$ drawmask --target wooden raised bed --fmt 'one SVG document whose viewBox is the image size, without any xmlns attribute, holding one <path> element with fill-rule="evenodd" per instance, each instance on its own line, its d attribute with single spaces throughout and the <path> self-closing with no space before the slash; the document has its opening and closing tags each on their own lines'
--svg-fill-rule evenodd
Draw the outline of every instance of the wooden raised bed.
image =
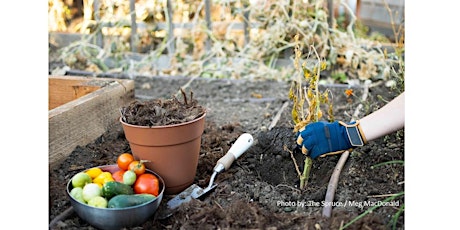
<svg viewBox="0 0 460 230">
<path fill-rule="evenodd" d="M 85 145 L 92 142 L 106 131 L 109 127 L 117 122 L 120 115 L 119 108 L 128 104 L 134 100 L 134 80 L 129 80 L 86 77 L 62 76 L 49 76 L 49 167 L 52 168 L 65 160 L 78 145 Z"/>
</svg>

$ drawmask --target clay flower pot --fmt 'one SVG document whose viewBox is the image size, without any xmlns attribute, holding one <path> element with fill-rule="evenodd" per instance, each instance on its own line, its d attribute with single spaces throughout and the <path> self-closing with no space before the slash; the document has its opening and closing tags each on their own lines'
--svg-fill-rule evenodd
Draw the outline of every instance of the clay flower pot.
<svg viewBox="0 0 460 230">
<path fill-rule="evenodd" d="M 129 143 L 133 156 L 139 160 L 148 160 L 145 164 L 147 168 L 157 173 L 164 179 L 165 185 L 165 194 L 176 194 L 182 191 L 193 183 L 196 173 L 201 145 L 201 137 L 204 131 L 204 125 L 206 114 L 206 110 L 195 101 L 192 93 L 189 101 L 183 91 L 184 103 L 180 102 L 175 98 L 167 100 L 158 99 L 146 102 L 135 101 L 127 107 L 122 108 L 121 113 L 122 115 L 119 120 L 122 125 L 126 138 Z"/>
<path fill-rule="evenodd" d="M 151 161 L 145 163 L 147 168 L 157 173 L 164 179 L 166 187 L 165 194 L 177 194 L 193 183 L 196 173 L 201 144 L 201 136 L 203 135 L 206 112 L 202 116 L 192 121 L 180 124 L 164 126 L 152 126 L 154 127 L 132 125 L 125 122 L 120 118 L 127 141 L 128 140 L 134 158 Z"/>
</svg>

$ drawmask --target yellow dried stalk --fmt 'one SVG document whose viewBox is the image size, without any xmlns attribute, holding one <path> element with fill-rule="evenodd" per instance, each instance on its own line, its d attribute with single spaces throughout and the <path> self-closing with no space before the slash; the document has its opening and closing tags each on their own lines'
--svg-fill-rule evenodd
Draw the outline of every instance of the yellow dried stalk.
<svg viewBox="0 0 460 230">
<path fill-rule="evenodd" d="M 322 104 L 328 104 L 329 106 L 327 112 L 329 116 L 329 120 L 333 119 L 332 111 L 332 100 L 329 99 L 329 91 L 327 88 L 324 92 L 320 92 L 318 85 L 321 71 L 326 69 L 327 65 L 326 62 L 321 60 L 314 46 L 309 46 L 310 49 L 308 57 L 314 52 L 317 61 L 310 69 L 306 62 L 299 65 L 302 54 L 301 47 L 301 42 L 299 42 L 299 35 L 297 34 L 294 38 L 296 43 L 295 48 L 295 53 L 294 66 L 298 74 L 294 80 L 289 92 L 289 98 L 293 101 L 292 118 L 295 124 L 294 128 L 294 132 L 298 132 L 303 127 L 312 122 L 317 122 L 322 118 L 323 114 L 321 107 Z M 303 173 L 299 175 L 300 181 L 300 189 L 304 189 L 307 184 L 312 163 L 311 157 L 306 156 Z M 305 81 L 305 86 L 302 85 Z"/>
</svg>

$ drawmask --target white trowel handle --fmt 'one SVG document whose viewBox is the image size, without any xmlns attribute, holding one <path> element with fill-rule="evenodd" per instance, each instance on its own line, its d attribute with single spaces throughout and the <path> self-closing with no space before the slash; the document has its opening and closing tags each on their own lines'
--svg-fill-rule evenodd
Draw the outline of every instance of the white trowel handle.
<svg viewBox="0 0 460 230">
<path fill-rule="evenodd" d="M 217 173 L 221 172 L 228 169 L 236 159 L 238 159 L 248 148 L 252 146 L 253 142 L 253 138 L 251 134 L 247 133 L 243 133 L 245 134 L 240 135 L 233 145 L 231 147 L 227 153 L 223 157 L 219 159 L 214 169 Z"/>
</svg>

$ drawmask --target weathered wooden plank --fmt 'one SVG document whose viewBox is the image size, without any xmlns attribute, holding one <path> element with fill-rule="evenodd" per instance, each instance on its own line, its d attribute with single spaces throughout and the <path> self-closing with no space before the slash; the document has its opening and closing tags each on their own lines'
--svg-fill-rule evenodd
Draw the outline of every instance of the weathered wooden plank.
<svg viewBox="0 0 460 230">
<path fill-rule="evenodd" d="M 134 100 L 134 81 L 130 80 L 87 78 L 87 84 L 91 82 L 95 83 L 100 88 L 92 92 L 53 109 L 49 110 L 49 167 L 53 168 L 67 158 L 78 145 L 85 145 L 93 141 L 101 135 L 112 125 L 118 122 L 119 114 L 119 108 L 126 105 Z M 72 82 L 72 77 L 65 77 L 65 78 Z"/>
<path fill-rule="evenodd" d="M 64 78 L 60 78 L 51 77 L 49 80 L 49 110 L 53 109 L 64 104 L 81 97 L 85 95 L 93 92 L 102 87 L 87 84 L 89 78 L 78 77 L 70 79 Z"/>
</svg>

